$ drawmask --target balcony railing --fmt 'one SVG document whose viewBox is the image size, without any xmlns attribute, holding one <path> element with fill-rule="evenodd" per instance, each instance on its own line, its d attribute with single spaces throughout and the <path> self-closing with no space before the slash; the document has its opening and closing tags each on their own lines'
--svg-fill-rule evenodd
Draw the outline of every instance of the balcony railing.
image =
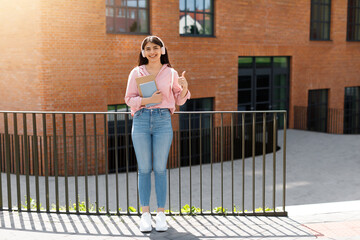
<svg viewBox="0 0 360 240">
<path fill-rule="evenodd" d="M 131 116 L 125 112 L 38 112 L 0 111 L 0 168 L 3 173 L 0 174 L 0 210 L 7 210 L 88 214 L 140 214 L 140 209 L 137 188 L 137 167 L 131 139 Z M 285 206 L 286 186 L 286 125 L 282 131 L 282 151 L 278 151 L 278 117 L 281 115 L 286 123 L 286 111 L 222 111 L 178 112 L 172 116 L 174 135 L 168 163 L 168 214 L 217 214 L 286 216 Z M 180 115 L 186 116 L 186 124 L 179 128 Z M 276 208 L 281 203 L 282 209 Z M 156 199 L 151 199 L 153 205 Z"/>
</svg>

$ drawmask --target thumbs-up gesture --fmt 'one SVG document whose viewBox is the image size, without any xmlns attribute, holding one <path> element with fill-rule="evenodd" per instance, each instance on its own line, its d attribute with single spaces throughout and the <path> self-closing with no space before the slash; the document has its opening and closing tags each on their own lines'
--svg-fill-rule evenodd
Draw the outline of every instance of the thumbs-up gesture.
<svg viewBox="0 0 360 240">
<path fill-rule="evenodd" d="M 178 79 L 179 84 L 182 88 L 187 90 L 188 88 L 188 83 L 185 77 L 185 75 L 186 71 L 183 71 L 182 75 Z"/>
</svg>

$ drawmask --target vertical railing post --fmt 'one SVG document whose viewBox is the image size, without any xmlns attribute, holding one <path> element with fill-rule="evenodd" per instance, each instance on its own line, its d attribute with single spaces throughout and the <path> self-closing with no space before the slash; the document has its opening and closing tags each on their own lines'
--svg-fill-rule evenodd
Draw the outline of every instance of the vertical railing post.
<svg viewBox="0 0 360 240">
<path fill-rule="evenodd" d="M 200 208 L 201 214 L 203 214 L 202 203 L 202 191 L 203 193 L 202 186 L 202 115 L 200 112 L 199 116 L 200 114 L 199 130 L 200 138 L 199 150 L 200 148 Z"/>
<path fill-rule="evenodd" d="M 98 183 L 98 153 L 97 146 L 97 131 L 96 124 L 97 126 L 96 119 L 96 114 L 93 114 L 94 133 L 95 157 L 95 175 L 96 199 L 96 205 L 95 203 L 96 209 L 96 213 L 99 214 L 99 200 Z"/>
<path fill-rule="evenodd" d="M 172 158 L 169 151 L 169 153 L 167 161 L 167 165 L 166 170 L 168 174 L 167 173 L 168 181 L 168 185 L 167 183 L 168 191 L 168 206 L 170 216 L 172 214 L 171 209 L 171 178 L 170 174 L 171 174 L 170 168 L 171 168 L 169 159 Z M 172 149 L 170 148 L 171 149 L 171 153 L 173 153 L 173 146 Z"/>
<path fill-rule="evenodd" d="M 109 214 L 109 193 L 108 176 L 108 157 L 107 136 L 107 116 L 106 114 L 102 115 L 104 116 L 104 154 L 105 168 L 105 172 L 106 190 L 106 213 Z"/>
<path fill-rule="evenodd" d="M 179 127 L 178 136 L 178 162 L 179 166 L 178 164 L 179 176 L 179 214 L 182 215 L 181 208 L 181 151 L 180 153 L 181 147 L 181 143 L 180 145 L 181 139 L 181 130 Z M 180 117 L 182 115 L 179 115 L 179 119 Z"/>
<path fill-rule="evenodd" d="M 283 142 L 283 212 L 285 212 L 285 208 L 286 192 L 286 139 L 287 121 L 287 112 L 284 112 L 284 125 Z"/>
<path fill-rule="evenodd" d="M 232 211 L 230 212 L 234 213 L 235 206 L 234 205 L 234 113 L 231 113 L 231 147 L 231 169 L 232 187 Z"/>
<path fill-rule="evenodd" d="M 68 172 L 67 155 L 66 138 L 66 118 L 65 114 L 62 114 L 63 130 L 63 139 L 64 159 L 65 183 L 65 195 L 66 209 L 66 213 L 69 213 L 69 199 L 68 182 Z"/>
<path fill-rule="evenodd" d="M 211 172 L 211 181 L 210 185 L 211 189 L 211 207 L 211 214 L 213 214 L 213 113 L 211 114 L 210 123 L 210 154 Z"/>
<path fill-rule="evenodd" d="M 119 194 L 118 177 L 118 144 L 117 127 L 117 115 L 118 114 L 114 113 L 114 134 L 115 142 L 114 140 L 115 147 L 114 145 L 115 153 L 115 176 L 116 180 L 115 184 L 116 190 L 116 212 L 118 215 L 120 214 L 119 209 Z"/>
<path fill-rule="evenodd" d="M 17 190 L 17 195 L 18 211 L 21 211 L 21 193 L 20 174 L 20 159 L 19 140 L 18 132 L 17 119 L 17 115 L 15 112 L 13 115 L 14 132 L 15 144 L 15 150 L 14 155 L 15 153 L 16 170 L 16 174 Z"/>
<path fill-rule="evenodd" d="M 8 117 L 7 113 L 4 113 L 4 118 L 5 136 L 5 153 L 6 165 L 7 181 L 8 207 L 9 210 L 12 210 L 11 187 L 11 182 L 10 169 L 11 165 L 10 160 L 10 144 L 9 140 L 8 123 Z M 0 173 L 1 175 L 1 171 L 0 169 Z"/>
<path fill-rule="evenodd" d="M 74 150 L 73 156 L 74 162 L 74 166 L 75 184 L 75 198 L 76 204 L 75 202 L 76 209 L 76 213 L 79 214 L 79 204 L 78 187 L 78 176 L 77 159 L 77 151 L 76 128 L 76 116 L 77 115 L 73 114 L 73 132 Z"/>
<path fill-rule="evenodd" d="M 48 175 L 49 177 L 48 168 L 48 150 L 47 135 L 46 116 L 45 112 L 44 114 L 43 112 L 42 116 L 43 134 L 44 158 L 45 177 L 45 185 L 46 203 L 46 211 L 49 212 L 50 212 L 49 193 L 49 184 Z"/>
<path fill-rule="evenodd" d="M 221 113 L 221 130 L 220 137 L 221 135 L 220 144 L 221 150 L 220 148 L 221 169 L 221 211 L 223 215 L 224 213 L 224 202 L 223 204 L 224 190 L 223 192 L 224 183 L 223 178 L 224 180 L 223 173 L 223 154 L 224 156 L 223 147 L 223 113 Z"/>
<path fill-rule="evenodd" d="M 263 208 L 263 212 L 265 212 L 265 184 L 266 164 L 265 160 L 266 150 L 265 141 L 266 143 L 266 113 L 263 113 L 263 136 L 262 140 L 263 144 L 263 177 L 263 189 L 262 198 L 263 196 L 262 202 Z"/>
<path fill-rule="evenodd" d="M 127 205 L 127 214 L 130 214 L 129 209 L 129 144 L 128 127 L 128 114 L 125 114 L 125 134 L 126 152 L 126 187 Z"/>
<path fill-rule="evenodd" d="M 244 215 L 245 211 L 245 113 L 242 113 L 242 212 Z"/>
<path fill-rule="evenodd" d="M 255 122 L 256 113 L 253 113 L 252 116 L 253 116 L 252 119 L 252 205 L 253 213 L 255 213 L 255 128 L 256 120 Z"/>
<path fill-rule="evenodd" d="M 57 147 L 57 143 L 56 124 L 56 117 L 54 113 L 52 114 L 53 130 L 53 147 L 54 155 L 55 173 L 55 186 L 56 204 L 56 212 L 59 213 L 59 189 L 58 184 L 59 186 L 58 179 L 58 158 Z"/>
<path fill-rule="evenodd" d="M 37 137 L 36 118 L 36 114 L 34 113 L 32 114 L 33 128 L 33 142 L 34 150 L 33 148 L 34 156 L 34 160 L 33 158 L 34 164 L 35 183 L 36 187 L 36 202 L 37 212 L 40 212 L 40 203 L 39 184 L 39 174 L 38 153 L 38 144 Z"/>
<path fill-rule="evenodd" d="M 192 157 L 191 140 L 191 112 L 189 115 L 189 139 L 189 169 L 190 177 L 189 181 L 190 187 L 189 185 L 190 195 L 190 213 L 191 215 L 192 207 L 192 167 L 191 169 L 192 161 Z"/>
<path fill-rule="evenodd" d="M 276 141 L 277 127 L 277 123 L 276 119 L 277 115 L 275 112 L 273 115 L 273 209 L 274 213 L 276 211 L 275 207 L 276 201 Z"/>
<path fill-rule="evenodd" d="M 26 181 L 26 196 L 27 210 L 28 212 L 31 211 L 30 206 L 30 189 L 29 170 L 30 166 L 29 153 L 28 143 L 27 126 L 27 122 L 26 113 L 23 113 L 23 121 L 24 137 L 24 141 L 23 146 L 24 144 L 25 158 L 25 163 Z"/>
<path fill-rule="evenodd" d="M 87 145 L 87 139 L 86 122 L 86 115 L 84 112 L 83 117 L 83 123 L 84 141 L 84 159 L 85 177 L 85 193 L 86 209 L 86 213 L 89 213 L 89 201 L 88 184 L 88 162 Z"/>
</svg>

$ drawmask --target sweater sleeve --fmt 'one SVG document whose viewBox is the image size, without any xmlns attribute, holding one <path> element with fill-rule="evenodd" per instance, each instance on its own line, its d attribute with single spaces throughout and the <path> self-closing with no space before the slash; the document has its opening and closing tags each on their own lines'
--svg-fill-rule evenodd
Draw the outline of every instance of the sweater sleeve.
<svg viewBox="0 0 360 240">
<path fill-rule="evenodd" d="M 136 109 L 141 107 L 141 102 L 142 98 L 140 96 L 138 91 L 136 82 L 135 78 L 137 77 L 137 68 L 134 68 L 129 75 L 128 80 L 126 92 L 125 97 L 125 101 L 127 105 L 131 107 Z"/>
<path fill-rule="evenodd" d="M 182 88 L 179 84 L 178 81 L 179 76 L 177 72 L 178 71 L 173 70 L 174 72 L 173 87 L 173 91 L 176 105 L 182 106 L 187 100 L 188 99 L 190 99 L 191 95 L 189 90 L 188 90 L 186 95 L 182 98 L 181 96 Z"/>
</svg>

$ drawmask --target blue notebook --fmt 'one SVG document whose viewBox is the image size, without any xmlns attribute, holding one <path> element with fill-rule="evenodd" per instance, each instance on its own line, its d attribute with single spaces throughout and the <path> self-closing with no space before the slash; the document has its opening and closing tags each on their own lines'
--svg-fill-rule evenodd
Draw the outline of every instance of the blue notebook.
<svg viewBox="0 0 360 240">
<path fill-rule="evenodd" d="M 142 93 L 143 97 L 148 98 L 146 97 L 150 97 L 154 94 L 153 93 L 157 91 L 157 87 L 156 86 L 155 81 L 151 81 L 149 82 L 143 83 L 139 85 Z M 144 106 L 148 107 L 153 106 L 158 104 L 160 103 L 151 103 Z"/>
</svg>

